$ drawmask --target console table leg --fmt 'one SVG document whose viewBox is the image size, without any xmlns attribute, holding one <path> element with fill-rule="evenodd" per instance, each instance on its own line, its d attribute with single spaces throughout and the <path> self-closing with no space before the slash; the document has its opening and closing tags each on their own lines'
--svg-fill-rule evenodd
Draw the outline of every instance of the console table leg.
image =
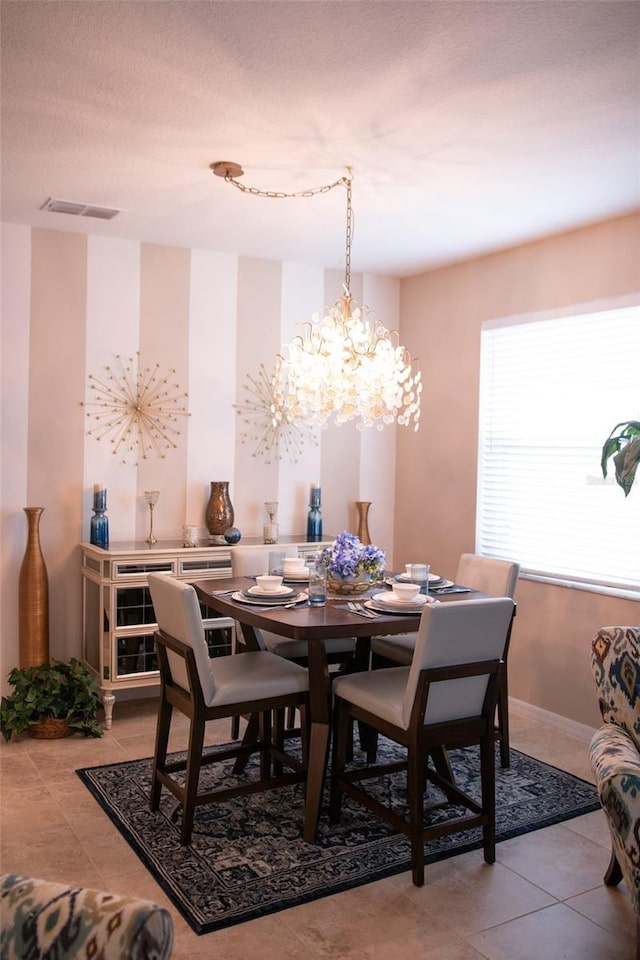
<svg viewBox="0 0 640 960">
<path fill-rule="evenodd" d="M 105 729 L 108 730 L 112 728 L 112 718 L 115 701 L 115 695 L 107 692 L 104 692 L 102 696 L 102 700 L 104 711 L 104 721 Z"/>
</svg>

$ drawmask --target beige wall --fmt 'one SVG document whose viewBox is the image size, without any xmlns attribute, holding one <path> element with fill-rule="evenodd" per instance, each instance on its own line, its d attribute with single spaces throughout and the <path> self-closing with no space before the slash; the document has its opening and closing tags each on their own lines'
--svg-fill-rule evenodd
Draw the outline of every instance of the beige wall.
<svg viewBox="0 0 640 960">
<path fill-rule="evenodd" d="M 402 338 L 420 358 L 425 384 L 423 425 L 418 433 L 404 429 L 360 434 L 349 426 L 323 433 L 298 463 L 259 464 L 239 438 L 243 425 L 234 405 L 242 400 L 245 377 L 293 334 L 294 325 L 340 293 L 341 275 L 318 268 L 104 238 L 2 224 L 2 399 L 0 665 L 3 692 L 8 671 L 18 662 L 17 581 L 27 532 L 23 506 L 43 506 L 42 543 L 49 570 L 52 601 L 51 653 L 60 657 L 80 654 L 80 589 L 78 541 L 87 540 L 93 482 L 107 483 L 112 541 L 143 535 L 148 517 L 142 494 L 146 487 L 162 491 L 154 524 L 159 538 L 178 537 L 184 521 L 203 524 L 210 479 L 230 479 L 237 524 L 247 536 L 260 533 L 264 500 L 281 499 L 283 534 L 304 530 L 309 481 L 322 480 L 325 532 L 356 528 L 355 499 L 373 500 L 369 525 L 374 541 L 388 550 L 390 563 L 426 558 L 441 574 L 454 574 L 460 552 L 474 550 L 478 363 L 481 322 L 485 319 L 582 302 L 639 289 L 640 215 L 620 219 L 402 281 L 376 277 L 354 277 L 354 294 L 393 328 L 401 322 Z M 511 657 L 511 689 L 514 696 L 587 724 L 597 722 L 586 653 L 593 630 L 606 623 L 638 622 L 637 604 L 524 581 L 520 586 L 518 622 Z M 88 436 L 82 400 L 86 398 L 88 373 L 99 373 L 118 353 L 129 356 L 143 350 L 145 363 L 172 364 L 189 394 L 190 415 L 176 451 L 135 468 L 117 463 L 106 447 Z"/>
<path fill-rule="evenodd" d="M 404 280 L 401 286 L 401 338 L 419 358 L 424 380 L 423 423 L 418 434 L 397 433 L 395 555 L 400 562 L 424 559 L 443 575 L 454 575 L 460 553 L 474 551 L 480 325 L 486 320 L 582 303 L 640 290 L 640 215 L 632 215 Z M 510 656 L 510 691 L 513 696 L 582 723 L 596 725 L 598 718 L 589 667 L 590 638 L 600 626 L 615 623 L 640 623 L 638 603 L 522 580 L 518 589 L 518 616 Z"/>
<path fill-rule="evenodd" d="M 298 461 L 256 458 L 254 441 L 242 442 L 242 433 L 251 433 L 236 407 L 247 400 L 247 375 L 257 376 L 262 362 L 270 374 L 282 343 L 297 333 L 296 326 L 342 294 L 342 275 L 321 268 L 107 238 L 2 224 L 2 404 L 0 642 L 0 686 L 7 693 L 6 675 L 18 662 L 18 577 L 26 540 L 25 506 L 44 506 L 40 529 L 50 588 L 51 656 L 62 658 L 81 654 L 81 591 L 79 542 L 88 540 L 93 483 L 107 485 L 111 544 L 138 539 L 144 545 L 149 518 L 143 490 L 158 489 L 161 495 L 154 513 L 154 531 L 159 540 L 179 539 L 184 522 L 199 524 L 203 531 L 211 480 L 229 480 L 236 524 L 245 536 L 261 536 L 265 500 L 279 500 L 281 533 L 305 536 L 310 484 L 322 480 L 324 534 L 356 529 L 356 499 L 373 499 L 372 534 L 393 558 L 393 432 L 362 434 L 346 426 L 339 431 L 318 431 L 317 445 L 306 448 Z M 107 366 L 118 369 L 117 354 L 127 363 L 139 351 L 142 368 L 155 367 L 188 393 L 190 416 L 179 421 L 175 448 L 134 463 L 121 463 L 109 442 L 87 435 L 96 422 L 87 419 L 83 401 L 90 401 L 89 374 L 108 379 Z M 354 288 L 384 297 L 385 319 L 393 328 L 399 325 L 399 280 L 354 275 Z M 369 483 L 369 463 L 376 464 L 375 483 Z"/>
</svg>

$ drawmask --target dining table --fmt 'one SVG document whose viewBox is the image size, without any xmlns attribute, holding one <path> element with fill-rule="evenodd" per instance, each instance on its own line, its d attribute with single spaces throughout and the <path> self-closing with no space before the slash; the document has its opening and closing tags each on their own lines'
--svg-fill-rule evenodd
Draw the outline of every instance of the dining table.
<svg viewBox="0 0 640 960">
<path fill-rule="evenodd" d="M 292 640 L 306 641 L 309 678 L 309 723 L 308 766 L 305 796 L 303 839 L 314 844 L 317 835 L 326 771 L 329 757 L 331 728 L 331 688 L 325 641 L 330 638 L 356 638 L 356 650 L 353 669 L 368 671 L 371 637 L 390 636 L 418 631 L 422 612 L 411 614 L 400 612 L 377 612 L 370 618 L 349 608 L 349 602 L 363 603 L 382 588 L 378 586 L 364 595 L 329 597 L 324 606 L 311 606 L 305 600 L 290 607 L 284 604 L 263 606 L 234 599 L 234 594 L 238 595 L 255 584 L 255 578 L 237 577 L 195 580 L 191 582 L 201 602 L 221 615 L 235 620 L 239 624 L 247 650 L 266 649 L 259 630 L 265 630 Z M 446 602 L 467 597 L 481 598 L 489 595 L 475 590 L 434 596 L 434 602 Z"/>
</svg>

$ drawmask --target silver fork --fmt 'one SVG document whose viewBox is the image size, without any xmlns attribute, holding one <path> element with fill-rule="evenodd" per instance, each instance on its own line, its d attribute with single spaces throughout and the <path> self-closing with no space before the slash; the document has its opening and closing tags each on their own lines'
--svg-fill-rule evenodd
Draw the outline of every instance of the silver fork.
<svg viewBox="0 0 640 960">
<path fill-rule="evenodd" d="M 347 604 L 348 607 L 352 612 L 365 617 L 369 619 L 374 619 L 378 616 L 376 613 L 365 608 L 361 604 L 349 601 Z"/>
</svg>

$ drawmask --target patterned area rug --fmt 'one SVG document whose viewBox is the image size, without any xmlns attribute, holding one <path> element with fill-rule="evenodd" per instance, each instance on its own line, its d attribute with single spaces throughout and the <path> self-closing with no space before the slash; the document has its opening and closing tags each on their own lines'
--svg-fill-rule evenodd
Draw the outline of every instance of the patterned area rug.
<svg viewBox="0 0 640 960">
<path fill-rule="evenodd" d="M 197 809 L 192 846 L 180 846 L 174 798 L 163 788 L 160 812 L 150 813 L 148 800 L 152 761 L 145 759 L 77 770 L 78 775 L 196 933 L 204 934 L 408 870 L 410 865 L 409 840 L 371 816 L 365 808 L 345 798 L 341 825 L 329 825 L 326 806 L 321 817 L 317 844 L 309 845 L 301 839 L 303 811 L 302 785 L 254 794 Z M 501 841 L 599 809 L 595 786 L 513 750 L 510 769 L 497 768 L 497 840 Z M 480 829 L 450 836 L 428 844 L 425 860 L 429 863 L 482 847 Z M 479 768 L 477 747 L 450 753 L 458 785 L 479 799 Z M 367 782 L 367 787 L 402 812 L 404 797 L 402 774 Z M 425 819 L 445 820 L 461 811 L 442 802 L 444 798 L 430 785 L 425 808 Z M 378 758 L 388 760 L 396 758 L 397 746 L 381 739 Z M 222 771 L 204 767 L 201 781 L 220 782 Z"/>
</svg>

